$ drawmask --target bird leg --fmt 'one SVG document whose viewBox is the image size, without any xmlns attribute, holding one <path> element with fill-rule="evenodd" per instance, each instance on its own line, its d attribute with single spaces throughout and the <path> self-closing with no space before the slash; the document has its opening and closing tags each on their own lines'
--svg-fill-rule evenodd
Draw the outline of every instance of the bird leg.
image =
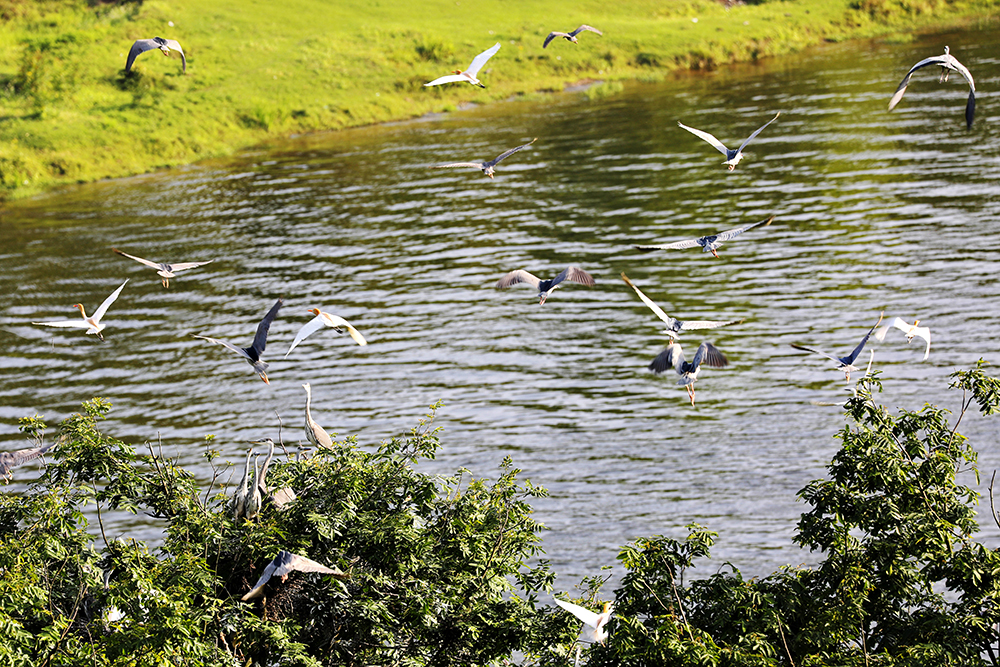
<svg viewBox="0 0 1000 667">
<path fill-rule="evenodd" d="M 942 71 L 939 79 L 939 83 L 943 83 L 947 82 L 950 74 L 950 70 L 948 68 L 942 67 Z"/>
<path fill-rule="evenodd" d="M 695 395 L 694 384 L 686 386 L 692 406 L 696 405 L 695 404 Z"/>
<path fill-rule="evenodd" d="M 719 258 L 719 256 L 716 250 L 714 249 L 710 249 L 711 252 L 715 258 Z"/>
<path fill-rule="evenodd" d="M 164 288 L 168 288 L 169 286 L 169 279 L 167 278 L 161 278 L 161 281 Z"/>
</svg>

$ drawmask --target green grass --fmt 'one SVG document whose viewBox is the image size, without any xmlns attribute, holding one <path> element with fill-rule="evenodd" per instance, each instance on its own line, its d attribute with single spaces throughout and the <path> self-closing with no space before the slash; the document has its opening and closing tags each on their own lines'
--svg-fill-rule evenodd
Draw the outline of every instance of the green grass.
<svg viewBox="0 0 1000 667">
<path fill-rule="evenodd" d="M 73 0 L 0 0 L 0 199 L 27 196 L 56 185 L 133 174 L 222 155 L 287 134 L 355 126 L 456 108 L 462 102 L 484 103 L 539 91 L 560 91 L 569 83 L 587 79 L 656 81 L 671 69 L 704 69 L 788 53 L 823 40 L 882 35 L 895 40 L 918 29 L 970 20 L 993 21 L 998 11 L 992 0 L 776 0 L 730 8 L 711 0 L 629 0 L 619 3 L 559 0 L 369 0 L 349 2 L 310 0 L 150 0 L 140 3 Z M 123 76 L 124 57 L 134 39 L 156 35 L 179 40 L 188 56 L 188 73 L 182 76 L 179 61 L 150 51 L 137 60 L 131 77 Z M 455 69 L 465 69 L 472 57 L 498 41 L 504 46 L 481 73 L 486 90 L 460 84 L 425 89 L 422 84 Z M 562 40 L 540 48 L 548 31 L 573 29 L 582 22 L 601 28 L 605 37 L 584 33 L 576 46 Z M 615 94 L 615 84 L 592 89 L 590 96 Z"/>
</svg>

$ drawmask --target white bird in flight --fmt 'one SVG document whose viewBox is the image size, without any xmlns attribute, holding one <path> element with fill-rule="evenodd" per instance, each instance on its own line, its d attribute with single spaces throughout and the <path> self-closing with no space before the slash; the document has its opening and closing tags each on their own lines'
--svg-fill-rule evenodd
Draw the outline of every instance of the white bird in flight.
<svg viewBox="0 0 1000 667">
<path fill-rule="evenodd" d="M 678 125 L 707 142 L 718 150 L 728 158 L 723 164 L 727 165 L 730 171 L 734 170 L 737 164 L 742 160 L 743 156 L 742 152 L 745 146 L 758 135 L 761 131 L 779 117 L 780 111 L 775 116 L 775 117 L 756 130 L 735 150 L 729 149 L 711 134 L 685 125 L 679 122 Z"/>
<path fill-rule="evenodd" d="M 696 405 L 694 384 L 697 380 L 697 376 L 703 363 L 711 367 L 722 368 L 728 365 L 728 359 L 711 342 L 702 342 L 690 362 L 686 361 L 680 343 L 672 340 L 667 346 L 649 365 L 649 369 L 658 375 L 671 368 L 681 377 L 676 384 L 686 387 L 692 406 Z"/>
<path fill-rule="evenodd" d="M 130 50 L 127 59 L 125 70 L 126 72 L 130 71 L 137 56 L 143 53 L 151 50 L 158 49 L 166 56 L 170 55 L 171 51 L 175 51 L 180 54 L 182 61 L 182 71 L 186 73 L 186 59 L 180 44 L 175 40 L 170 40 L 159 37 L 155 37 L 151 39 L 140 39 L 135 41 Z"/>
<path fill-rule="evenodd" d="M 914 337 L 919 337 L 926 341 L 926 349 L 922 360 L 927 360 L 931 345 L 931 340 L 930 329 L 927 327 L 918 327 L 919 320 L 915 320 L 912 325 L 897 316 L 891 324 L 884 326 L 875 333 L 875 336 L 878 341 L 883 341 L 890 327 L 896 328 L 902 331 L 906 337 L 908 343 L 910 343 Z"/>
<path fill-rule="evenodd" d="M 426 87 L 433 86 L 454 82 L 467 82 L 485 89 L 485 87 L 477 77 L 479 71 L 490 58 L 497 53 L 501 46 L 499 42 L 494 46 L 478 55 L 473 60 L 469 67 L 466 71 L 457 70 L 451 75 L 447 75 L 434 80 L 423 85 Z"/>
<path fill-rule="evenodd" d="M 532 145 L 538 138 L 534 138 L 531 142 L 508 150 L 504 152 L 492 160 L 487 162 L 466 162 L 454 163 L 443 165 L 432 166 L 429 168 L 436 169 L 466 167 L 481 169 L 483 173 L 492 179 L 494 179 L 495 167 L 498 163 L 511 155 L 524 149 Z"/>
<path fill-rule="evenodd" d="M 685 240 L 664 245 L 634 245 L 636 249 L 643 251 L 683 249 L 701 246 L 703 252 L 710 252 L 718 259 L 717 249 L 724 243 L 755 227 L 769 225 L 775 216 L 773 215 L 766 220 L 741 227 L 694 239 Z"/>
<path fill-rule="evenodd" d="M 315 308 L 311 308 L 307 310 L 316 316 L 300 329 L 289 349 L 284 356 L 286 358 L 295 347 L 307 337 L 325 327 L 333 328 L 338 334 L 342 335 L 346 332 L 361 346 L 366 346 L 367 342 L 359 331 L 343 318 L 319 310 Z"/>
<path fill-rule="evenodd" d="M 115 301 L 128 281 L 127 278 L 98 308 L 91 317 L 87 317 L 83 304 L 78 303 L 72 306 L 80 311 L 82 319 L 52 322 L 35 322 L 31 324 L 45 326 L 65 328 L 87 328 L 86 334 L 96 334 L 100 340 L 104 340 L 102 332 L 106 325 L 101 322 L 108 309 Z"/>
<path fill-rule="evenodd" d="M 286 581 L 290 573 L 294 571 L 307 572 L 318 572 L 332 575 L 339 579 L 346 579 L 350 576 L 337 568 L 330 568 L 305 557 L 296 555 L 282 549 L 277 556 L 266 566 L 261 576 L 253 588 L 240 599 L 244 602 L 262 595 L 264 587 L 272 577 L 280 577 L 282 582 Z"/>
<path fill-rule="evenodd" d="M 796 344 L 791 344 L 792 347 L 798 349 L 815 353 L 828 358 L 838 363 L 837 369 L 845 371 L 845 378 L 849 383 L 851 371 L 859 370 L 853 364 L 863 349 L 872 334 L 881 322 L 883 318 L 884 313 L 880 313 L 880 317 L 876 323 L 865 335 L 860 342 L 849 355 L 839 358 L 816 349 Z"/>
<path fill-rule="evenodd" d="M 610 619 L 613 612 L 613 604 L 608 602 L 604 602 L 602 614 L 598 614 L 576 604 L 558 599 L 559 598 L 553 598 L 558 605 L 573 615 L 585 624 L 593 629 L 591 635 L 594 641 L 603 644 L 608 637 L 608 633 L 605 627 Z"/>
<path fill-rule="evenodd" d="M 165 288 L 169 288 L 169 279 L 175 277 L 176 272 L 187 270 L 205 265 L 212 262 L 213 260 L 198 262 L 191 262 L 172 264 L 154 262 L 128 254 L 113 247 L 112 251 L 120 255 L 134 260 L 156 270 L 161 279 L 162 284 Z"/>
<path fill-rule="evenodd" d="M 550 42 L 557 37 L 562 37 L 575 44 L 578 43 L 577 35 L 584 31 L 590 31 L 602 36 L 603 34 L 601 31 L 588 25 L 582 25 L 570 33 L 554 31 L 547 36 L 543 44 L 543 49 L 547 47 Z"/>
<path fill-rule="evenodd" d="M 541 280 L 529 272 L 522 270 L 516 270 L 509 273 L 499 280 L 495 285 L 496 289 L 505 289 L 520 283 L 528 283 L 537 289 L 540 300 L 539 304 L 542 305 L 552 293 L 566 279 L 589 287 L 595 284 L 593 277 L 588 273 L 579 268 L 570 266 L 565 269 L 554 278 L 549 280 Z"/>
<path fill-rule="evenodd" d="M 630 286 L 640 298 L 667 327 L 664 331 L 671 339 L 677 339 L 682 331 L 719 328 L 744 322 L 745 318 L 729 321 L 682 321 L 668 315 L 654 302 L 650 299 L 622 272 L 621 276 L 624 282 Z"/>
<path fill-rule="evenodd" d="M 965 114 L 968 130 L 972 127 L 975 110 L 975 84 L 971 73 L 966 67 L 950 54 L 949 46 L 945 46 L 943 55 L 927 58 L 914 65 L 906 74 L 889 102 L 888 108 L 891 112 L 902 98 L 913 74 L 923 67 L 936 65 L 941 67 L 941 73 L 939 79 L 939 83 L 947 82 L 950 72 L 954 71 L 960 73 L 966 80 L 970 87 Z"/>
</svg>

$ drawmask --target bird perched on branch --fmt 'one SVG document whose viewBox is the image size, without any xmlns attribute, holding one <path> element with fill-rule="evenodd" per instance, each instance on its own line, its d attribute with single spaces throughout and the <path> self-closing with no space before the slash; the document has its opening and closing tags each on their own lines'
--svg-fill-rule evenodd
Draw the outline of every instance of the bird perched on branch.
<svg viewBox="0 0 1000 667">
<path fill-rule="evenodd" d="M 554 31 L 547 36 L 543 44 L 543 49 L 547 47 L 550 42 L 557 37 L 561 37 L 575 44 L 578 43 L 577 35 L 584 31 L 588 31 L 596 33 L 598 35 L 604 35 L 601 31 L 588 25 L 582 25 L 570 33 Z"/>
<path fill-rule="evenodd" d="M 151 39 L 140 39 L 135 41 L 128 54 L 125 69 L 126 73 L 130 71 L 136 58 L 143 53 L 151 50 L 158 49 L 166 56 L 170 55 L 171 51 L 175 51 L 180 54 L 182 61 L 182 72 L 186 74 L 186 59 L 180 44 L 175 40 L 170 40 L 159 37 L 155 37 Z"/>
<path fill-rule="evenodd" d="M 169 288 L 169 279 L 175 277 L 176 272 L 187 270 L 205 265 L 213 261 L 177 263 L 178 264 L 157 263 L 128 254 L 113 247 L 112 251 L 120 255 L 134 260 L 156 270 L 161 279 L 161 283 L 165 288 Z"/>
<path fill-rule="evenodd" d="M 272 577 L 280 577 L 282 584 L 286 581 L 290 573 L 294 571 L 307 572 L 317 572 L 331 575 L 339 579 L 348 579 L 349 575 L 335 567 L 331 568 L 304 557 L 281 550 L 277 556 L 266 566 L 261 576 L 253 588 L 240 599 L 246 601 L 262 596 L 264 587 Z"/>
<path fill-rule="evenodd" d="M 265 383 L 269 384 L 266 372 L 269 364 L 260 360 L 261 355 L 265 349 L 269 328 L 284 300 L 279 298 L 257 326 L 255 337 L 250 347 L 242 348 L 233 345 L 225 341 L 195 334 L 195 338 L 200 338 L 225 347 L 242 356 L 253 368 Z"/>
<path fill-rule="evenodd" d="M 91 317 L 87 317 L 83 304 L 78 303 L 72 306 L 80 311 L 82 320 L 75 320 L 48 322 L 33 322 L 32 324 L 52 327 L 69 328 L 87 328 L 86 334 L 96 334 L 101 341 L 105 340 L 101 332 L 107 327 L 101 321 L 108 309 L 115 301 L 128 281 L 127 278 L 98 308 Z"/>
<path fill-rule="evenodd" d="M 463 162 L 432 166 L 429 168 L 434 169 L 454 168 L 467 167 L 481 169 L 483 173 L 492 179 L 494 178 L 495 167 L 498 163 L 511 155 L 524 149 L 532 145 L 538 139 L 536 138 L 526 144 L 507 150 L 492 160 L 487 162 Z"/>
<path fill-rule="evenodd" d="M 685 240 L 664 245 L 634 245 L 636 249 L 646 252 L 657 250 L 683 249 L 701 246 L 703 252 L 711 252 L 715 258 L 719 257 L 717 250 L 724 243 L 755 227 L 769 225 L 775 216 L 773 215 L 766 220 L 741 227 L 694 239 Z"/>
<path fill-rule="evenodd" d="M 444 76 L 425 84 L 424 87 L 434 86 L 454 82 L 467 82 L 485 89 L 485 87 L 477 77 L 479 71 L 491 57 L 497 53 L 501 46 L 499 42 L 492 47 L 476 56 L 466 71 L 455 70 L 453 74 Z"/>
<path fill-rule="evenodd" d="M 679 126 L 707 142 L 725 155 L 727 159 L 723 164 L 727 165 L 729 171 L 734 170 L 738 163 L 742 160 L 743 156 L 742 152 L 746 145 L 752 140 L 765 128 L 776 120 L 780 114 L 779 111 L 775 117 L 756 130 L 735 150 L 729 149 L 723 144 L 716 137 L 709 133 L 687 126 L 682 123 L 678 122 Z"/>
<path fill-rule="evenodd" d="M 880 313 L 880 317 L 876 323 L 865 335 L 860 342 L 848 356 L 838 358 L 819 350 L 812 348 L 796 344 L 790 344 L 793 348 L 815 353 L 828 358 L 838 363 L 837 369 L 845 371 L 845 378 L 849 383 L 851 372 L 859 369 L 852 365 L 865 346 L 869 338 L 881 322 L 883 318 L 884 313 Z"/>
<path fill-rule="evenodd" d="M 672 368 L 680 377 L 677 384 L 686 387 L 692 406 L 695 406 L 695 391 L 694 386 L 702 364 L 718 368 L 722 368 L 728 365 L 728 359 L 710 342 L 702 342 L 697 349 L 695 354 L 690 362 L 686 361 L 683 351 L 679 342 L 671 340 L 667 347 L 649 364 L 649 369 L 658 375 Z"/>
<path fill-rule="evenodd" d="M 929 66 L 941 66 L 941 73 L 939 79 L 939 83 L 947 82 L 951 71 L 957 72 L 963 76 L 969 85 L 970 89 L 965 112 L 965 117 L 967 124 L 967 129 L 971 129 L 973 122 L 975 110 L 975 84 L 970 71 L 952 55 L 951 57 L 949 47 L 945 46 L 943 55 L 927 58 L 914 65 L 906 74 L 889 102 L 888 108 L 891 112 L 903 97 L 912 76 L 917 70 Z"/>
<path fill-rule="evenodd" d="M 563 281 L 567 280 L 588 286 L 592 286 L 596 283 L 590 274 L 576 267 L 570 266 L 565 269 L 554 278 L 549 280 L 541 280 L 527 271 L 521 270 L 512 271 L 499 280 L 495 285 L 496 289 L 505 289 L 520 283 L 528 283 L 538 290 L 538 295 L 540 299 L 540 305 L 544 304 L 546 300 Z"/>
</svg>

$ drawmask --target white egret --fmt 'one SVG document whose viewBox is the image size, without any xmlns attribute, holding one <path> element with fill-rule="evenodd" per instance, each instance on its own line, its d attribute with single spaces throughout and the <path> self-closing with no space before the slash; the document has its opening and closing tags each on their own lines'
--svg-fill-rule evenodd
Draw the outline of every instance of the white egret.
<svg viewBox="0 0 1000 667">
<path fill-rule="evenodd" d="M 931 336 L 929 327 L 919 327 L 918 325 L 920 320 L 915 320 L 912 325 L 897 316 L 891 324 L 884 326 L 875 333 L 875 336 L 878 341 L 884 341 L 887 331 L 892 327 L 896 328 L 903 332 L 906 337 L 908 343 L 910 343 L 914 337 L 919 337 L 926 341 L 925 353 L 922 360 L 927 360 L 931 345 Z"/>
<path fill-rule="evenodd" d="M 501 46 L 499 42 L 492 47 L 476 56 L 466 71 L 457 70 L 451 75 L 444 76 L 425 84 L 425 87 L 434 86 L 454 82 L 466 82 L 484 88 L 486 88 L 477 77 L 479 71 L 491 57 L 497 53 Z"/>
<path fill-rule="evenodd" d="M 553 598 L 558 605 L 573 615 L 585 624 L 593 629 L 591 634 L 594 641 L 603 644 L 608 637 L 608 633 L 605 627 L 610 619 L 613 612 L 613 604 L 605 602 L 603 606 L 603 612 L 598 614 L 576 604 L 564 601 L 557 598 Z"/>
<path fill-rule="evenodd" d="M 361 346 L 367 345 L 367 341 L 355 327 L 341 317 L 327 313 L 315 308 L 311 308 L 307 310 L 316 316 L 302 327 L 297 334 L 285 356 L 285 359 L 294 348 L 306 338 L 324 327 L 333 328 L 337 333 L 342 335 L 346 331 Z"/>
<path fill-rule="evenodd" d="M 781 112 L 778 112 L 775 117 L 756 130 L 741 145 L 737 150 L 729 149 L 714 136 L 706 132 L 687 126 L 682 123 L 678 122 L 678 125 L 707 142 L 725 155 L 727 159 L 723 164 L 727 165 L 730 171 L 734 170 L 737 164 L 742 160 L 743 156 L 742 152 L 744 147 L 760 133 L 766 127 L 777 119 Z"/>
<path fill-rule="evenodd" d="M 74 320 L 51 322 L 34 322 L 31 324 L 45 326 L 67 328 L 87 328 L 86 334 L 96 334 L 100 340 L 104 340 L 102 332 L 106 327 L 101 321 L 110 306 L 117 299 L 128 280 L 127 278 L 98 308 L 91 317 L 87 317 L 85 310 L 83 305 L 78 303 L 72 306 L 80 311 L 82 320 Z"/>
</svg>

